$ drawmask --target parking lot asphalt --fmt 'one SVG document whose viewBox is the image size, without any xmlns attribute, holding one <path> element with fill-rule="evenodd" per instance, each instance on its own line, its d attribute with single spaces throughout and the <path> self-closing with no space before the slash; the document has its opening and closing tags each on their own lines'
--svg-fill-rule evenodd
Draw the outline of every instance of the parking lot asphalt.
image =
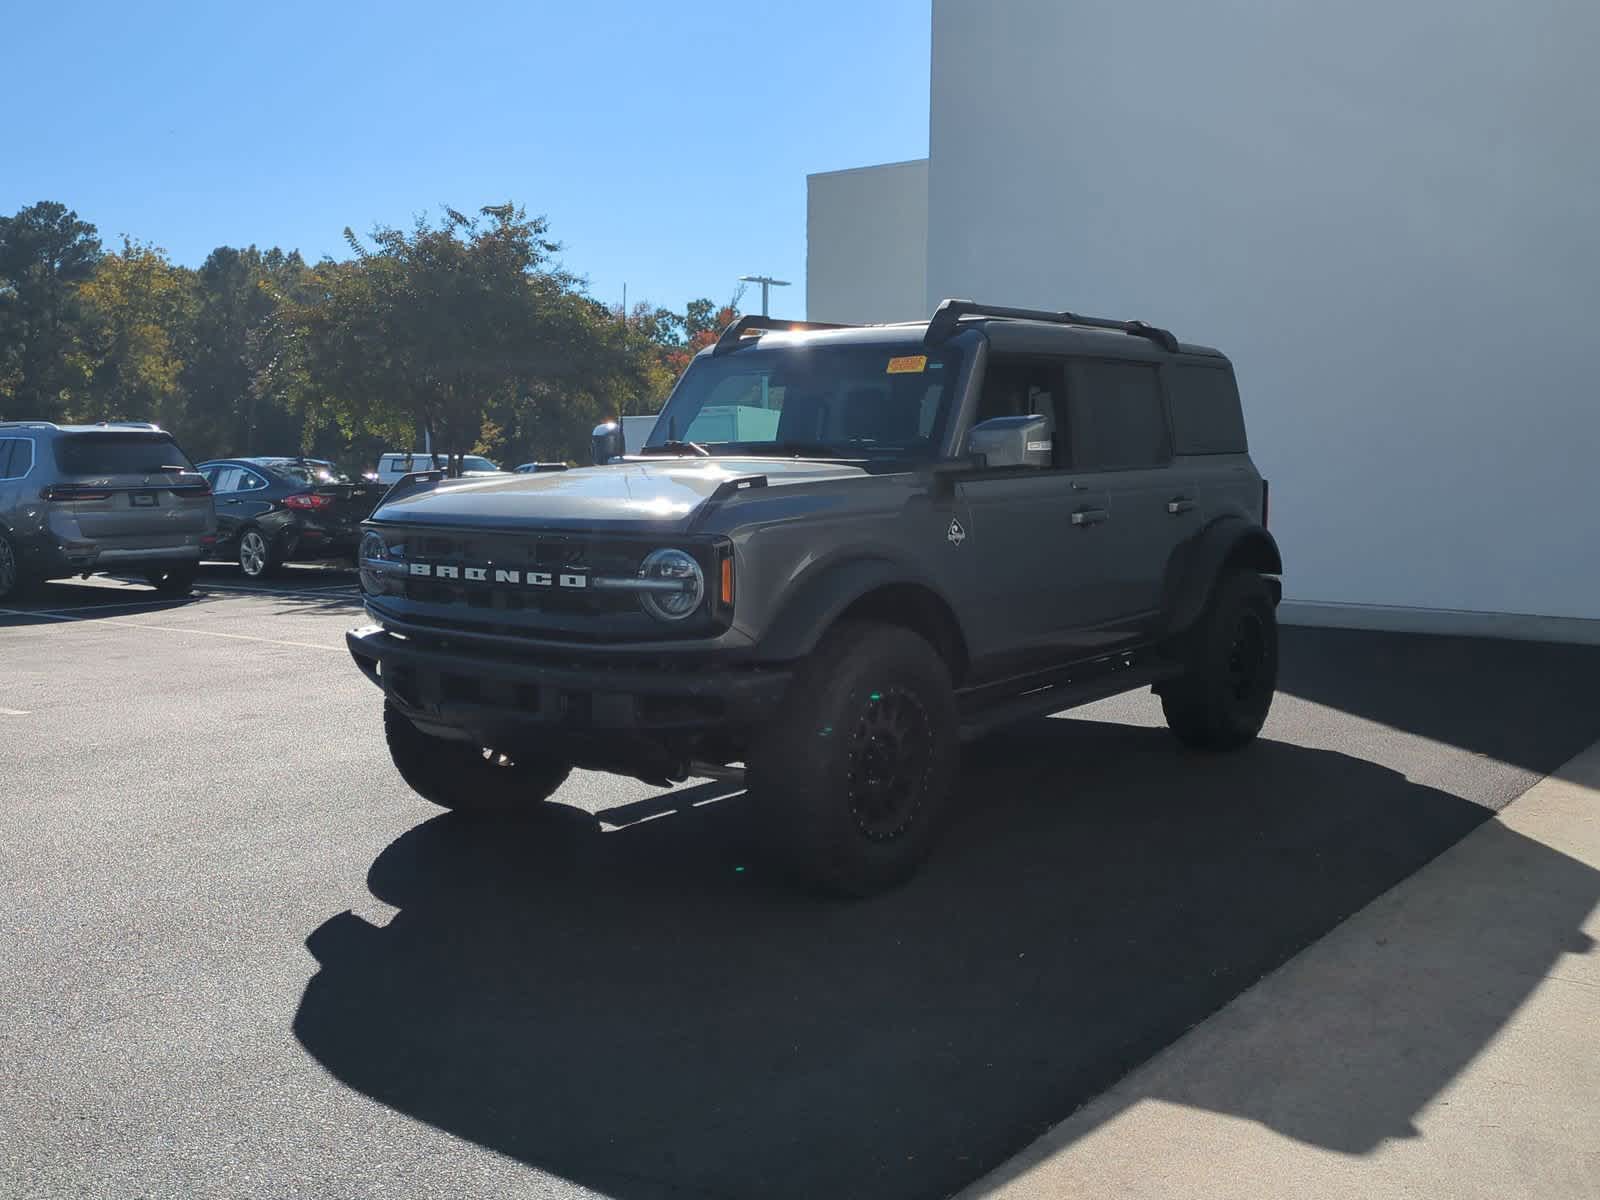
<svg viewBox="0 0 1600 1200">
<path fill-rule="evenodd" d="M 215 1196 L 944 1196 L 969 1183 L 1470 830 L 1600 733 L 1600 649 L 1315 630 L 1284 631 L 1282 691 L 1261 741 L 1241 754 L 1213 758 L 1180 750 L 1143 692 L 1014 728 L 968 750 L 954 827 L 928 869 L 904 890 L 863 904 L 795 894 L 750 851 L 748 802 L 725 784 L 691 784 L 670 793 L 601 775 L 577 774 L 551 807 L 529 820 L 479 824 L 437 811 L 405 790 L 382 748 L 379 695 L 349 664 L 341 633 L 362 618 L 349 574 L 301 567 L 265 587 L 217 567 L 185 603 L 111 580 L 53 584 L 0 620 L 0 1195 Z"/>
</svg>

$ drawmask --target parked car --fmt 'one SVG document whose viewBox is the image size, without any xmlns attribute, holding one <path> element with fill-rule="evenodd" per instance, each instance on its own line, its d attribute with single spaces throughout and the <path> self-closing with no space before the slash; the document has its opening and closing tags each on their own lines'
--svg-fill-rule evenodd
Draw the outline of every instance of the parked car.
<svg viewBox="0 0 1600 1200">
<path fill-rule="evenodd" d="M 384 485 L 392 485 L 411 473 L 438 469 L 443 471 L 447 466 L 447 456 L 443 454 L 393 452 L 383 454 L 378 461 L 377 476 Z M 469 475 L 502 474 L 502 469 L 490 460 L 476 455 L 465 455 L 463 459 L 463 473 Z"/>
<path fill-rule="evenodd" d="M 563 462 L 530 462 L 519 465 L 514 469 L 514 473 L 528 474 L 555 471 L 563 471 L 567 469 L 567 464 Z"/>
<path fill-rule="evenodd" d="M 199 466 L 214 494 L 217 517 L 216 557 L 234 558 L 247 578 L 267 577 L 285 562 L 347 557 L 353 560 L 360 535 L 360 523 L 369 515 L 383 494 L 383 485 L 351 481 L 331 463 L 313 458 L 258 457 L 207 461 Z"/>
<path fill-rule="evenodd" d="M 105 571 L 131 571 L 162 591 L 185 595 L 191 590 L 198 562 L 215 540 L 217 524 L 208 485 L 170 436 L 153 425 L 124 423 L 76 426 L 37 421 L 0 422 L 0 600 L 12 600 L 33 582 Z"/>
<path fill-rule="evenodd" d="M 662 785 L 742 767 L 770 843 L 804 878 L 833 891 L 863 895 L 905 880 L 932 849 L 951 802 L 961 744 L 998 726 L 1144 687 L 1156 692 L 1171 731 L 1187 746 L 1220 751 L 1246 746 L 1261 729 L 1275 693 L 1281 557 L 1267 525 L 1268 489 L 1251 458 L 1234 370 L 1224 354 L 1145 323 L 945 301 L 930 321 L 849 329 L 743 317 L 690 362 L 639 457 L 625 457 L 618 423 L 596 429 L 594 468 L 494 480 L 415 480 L 388 493 L 363 534 L 360 577 L 371 625 L 346 635 L 355 662 L 384 693 L 386 742 L 400 775 L 419 795 L 454 810 L 527 809 L 554 794 L 574 767 L 608 770 Z"/>
</svg>

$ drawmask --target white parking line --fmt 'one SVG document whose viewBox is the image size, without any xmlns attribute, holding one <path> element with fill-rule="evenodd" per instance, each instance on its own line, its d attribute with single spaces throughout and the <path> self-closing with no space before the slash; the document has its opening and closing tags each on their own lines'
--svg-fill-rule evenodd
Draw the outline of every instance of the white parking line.
<svg viewBox="0 0 1600 1200">
<path fill-rule="evenodd" d="M 0 716 L 9 716 L 16 717 L 30 715 L 29 710 L 19 710 L 8 708 L 0 707 Z"/>
<path fill-rule="evenodd" d="M 34 610 L 28 615 L 37 615 L 72 614 L 82 612 L 122 608 L 138 608 L 182 605 L 186 607 L 206 602 L 199 598 L 191 600 L 169 598 L 161 600 L 133 601 L 117 603 L 75 606 L 42 610 Z"/>
<path fill-rule="evenodd" d="M 326 651 L 343 652 L 343 646 L 277 639 L 176 626 L 153 625 L 109 618 L 80 617 L 43 612 L 29 612 L 18 610 L 0 609 L 0 615 L 35 617 L 61 622 L 83 622 L 92 621 L 95 625 L 212 637 L 281 646 L 307 648 Z"/>
</svg>

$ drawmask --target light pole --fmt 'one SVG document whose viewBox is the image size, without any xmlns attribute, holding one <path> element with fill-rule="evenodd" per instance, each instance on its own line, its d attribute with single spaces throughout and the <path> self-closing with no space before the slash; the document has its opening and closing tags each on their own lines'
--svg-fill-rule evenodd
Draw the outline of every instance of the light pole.
<svg viewBox="0 0 1600 1200">
<path fill-rule="evenodd" d="M 747 275 L 739 277 L 739 282 L 756 283 L 761 284 L 761 313 L 764 317 L 768 315 L 769 299 L 769 287 L 777 287 L 790 286 L 789 282 L 762 275 Z"/>
</svg>

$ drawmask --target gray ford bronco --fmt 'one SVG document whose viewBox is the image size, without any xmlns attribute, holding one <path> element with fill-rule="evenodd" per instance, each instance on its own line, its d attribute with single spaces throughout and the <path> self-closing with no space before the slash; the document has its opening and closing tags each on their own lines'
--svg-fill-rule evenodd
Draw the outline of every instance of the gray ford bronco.
<svg viewBox="0 0 1600 1200">
<path fill-rule="evenodd" d="M 931 851 L 950 802 L 962 743 L 1000 725 L 1147 686 L 1158 694 L 1171 730 L 1189 746 L 1218 751 L 1247 744 L 1261 728 L 1276 688 L 1280 553 L 1266 527 L 1267 486 L 1250 459 L 1234 372 L 1225 356 L 1145 324 L 945 300 L 929 322 L 851 328 L 743 317 L 689 364 L 639 455 L 624 457 L 616 425 L 597 428 L 593 468 L 480 480 L 423 473 L 398 483 L 365 525 L 360 571 L 370 625 L 346 635 L 355 662 L 383 690 L 386 739 L 399 773 L 425 799 L 458 810 L 528 809 L 551 797 L 576 765 L 665 785 L 743 765 L 752 804 L 773 847 L 806 879 L 833 891 L 865 895 L 904 880 Z"/>
</svg>

